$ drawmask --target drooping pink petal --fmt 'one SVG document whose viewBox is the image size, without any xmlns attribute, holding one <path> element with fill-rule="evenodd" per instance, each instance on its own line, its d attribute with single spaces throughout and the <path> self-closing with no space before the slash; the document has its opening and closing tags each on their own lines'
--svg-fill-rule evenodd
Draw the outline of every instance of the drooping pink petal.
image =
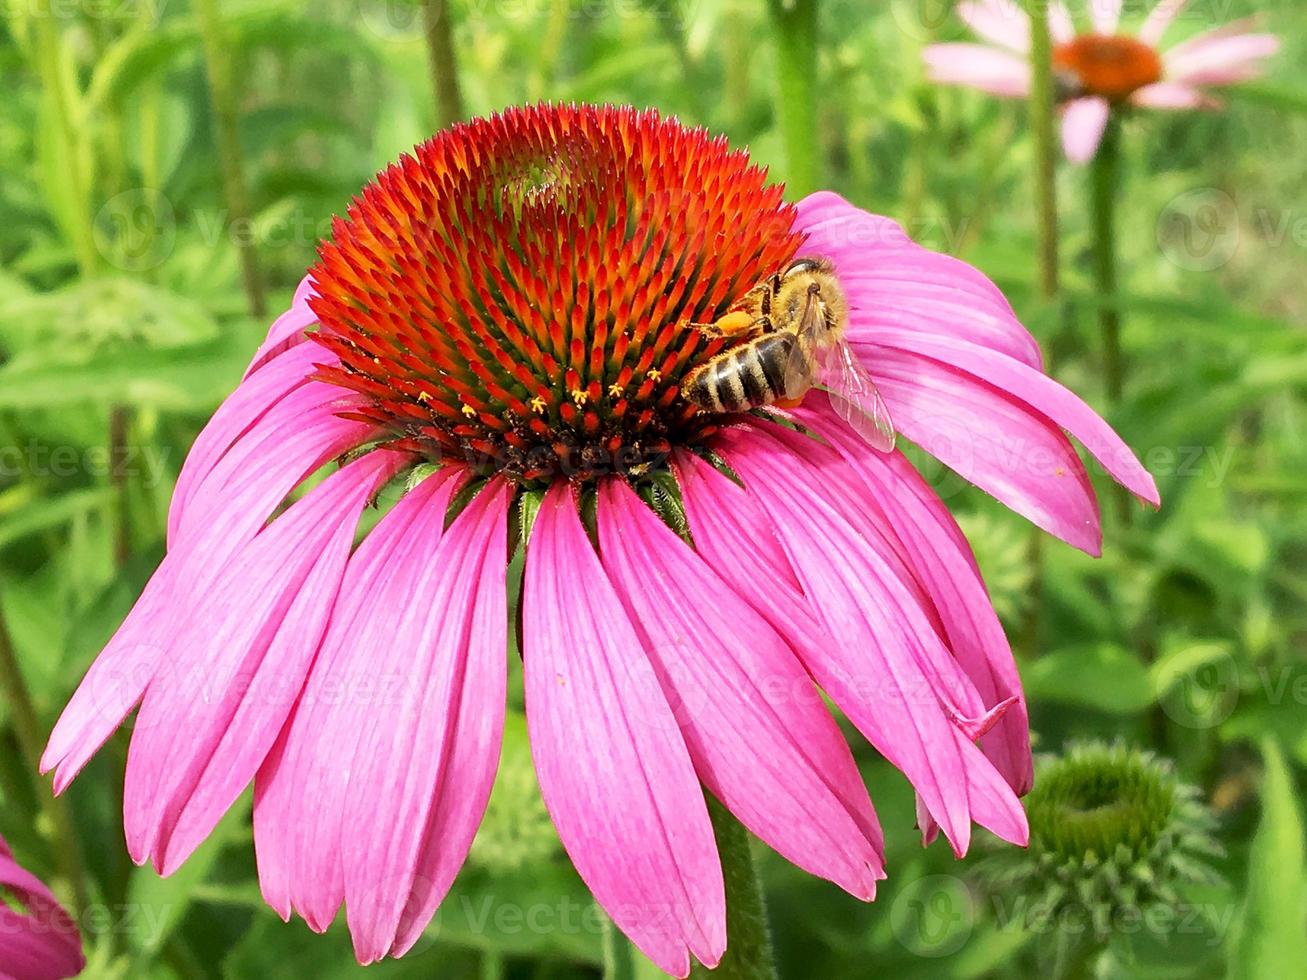
<svg viewBox="0 0 1307 980">
<path fill-rule="evenodd" d="M 529 739 L 543 797 L 571 860 L 597 900 L 627 936 L 663 970 L 677 977 L 688 976 L 691 953 L 710 968 L 718 963 L 726 944 L 723 878 L 707 808 L 673 711 L 657 684 L 650 684 L 650 665 L 639 640 L 590 543 L 565 483 L 548 492 L 536 519 L 527 552 L 523 598 L 525 692 Z"/>
<path fill-rule="evenodd" d="M 951 42 L 929 45 L 922 51 L 928 78 L 935 83 L 965 86 L 1003 97 L 1022 98 L 1030 93 L 1030 67 L 1022 57 L 1006 50 L 985 45 L 965 42 Z"/>
<path fill-rule="evenodd" d="M 1033 773 L 1027 711 L 1012 651 L 979 573 L 969 545 L 946 506 L 900 452 L 885 454 L 870 450 L 824 406 L 797 410 L 793 416 L 823 437 L 859 470 L 870 492 L 896 528 L 909 551 L 917 574 L 935 600 L 951 650 L 975 685 L 984 704 L 993 706 L 1012 698 L 1019 699 L 981 740 L 982 748 L 1015 791 L 1022 796 L 1031 788 Z"/>
<path fill-rule="evenodd" d="M 896 429 L 946 465 L 1046 531 L 1095 556 L 1101 551 L 1101 536 L 1096 495 L 1081 460 L 1059 427 L 1024 403 L 986 381 L 952 367 L 906 351 L 885 348 L 866 363 L 888 404 Z"/>
<path fill-rule="evenodd" d="M 1163 54 L 1166 77 L 1170 81 L 1184 84 L 1220 86 L 1234 84 L 1260 76 L 1264 70 L 1261 62 L 1277 53 L 1281 43 L 1277 36 L 1265 33 L 1244 33 L 1232 34 L 1218 29 L 1198 36 Z"/>
<path fill-rule="evenodd" d="M 1064 110 L 1062 120 L 1062 138 L 1064 151 L 1069 161 L 1076 164 L 1087 164 L 1096 154 L 1104 133 L 1111 110 L 1107 100 L 1097 97 L 1086 97 L 1069 101 Z"/>
<path fill-rule="evenodd" d="M 258 349 L 246 371 L 246 379 L 258 371 L 277 355 L 307 339 L 305 331 L 316 322 L 317 318 L 308 305 L 309 298 L 317 294 L 310 276 L 305 276 L 296 288 L 290 308 L 279 316 L 272 324 L 265 340 Z"/>
<path fill-rule="evenodd" d="M 326 930 L 345 897 L 342 850 L 354 830 L 344 824 L 351 764 L 361 739 L 361 723 L 406 694 L 409 674 L 403 670 L 382 675 L 371 664 L 378 651 L 391 648 L 396 622 L 408 607 L 413 578 L 439 545 L 448 503 L 457 485 L 457 469 L 447 468 L 430 475 L 403 497 L 364 539 L 348 563 L 331 621 L 295 710 L 256 777 L 254 819 L 259 878 L 265 900 L 286 920 L 296 910 L 314 930 Z"/>
<path fill-rule="evenodd" d="M 317 358 L 312 348 L 298 347 L 273 358 L 265 369 L 250 377 L 225 399 L 197 437 L 185 459 L 173 493 L 168 522 L 169 540 L 173 539 L 194 486 L 204 480 L 231 446 L 240 439 L 279 401 L 292 391 L 306 383 Z"/>
<path fill-rule="evenodd" d="M 356 444 L 368 434 L 368 426 L 336 417 L 321 384 L 298 387 L 272 407 L 216 465 L 204 482 L 214 489 L 198 498 L 178 532 L 184 539 L 170 549 L 125 621 L 92 664 L 54 728 L 42 759 L 42 772 L 58 768 L 53 785 L 60 793 L 139 701 L 174 635 L 224 564 L 246 544 L 296 485 L 328 460 Z"/>
<path fill-rule="evenodd" d="M 1128 446 L 1104 419 L 1072 392 L 1040 371 L 995 351 L 961 340 L 944 340 L 936 336 L 918 334 L 908 331 L 885 331 L 878 336 L 880 343 L 948 364 L 990 384 L 1024 403 L 1056 424 L 1082 443 L 1116 480 L 1137 496 L 1156 507 L 1160 501 L 1155 481 Z M 867 362 L 874 365 L 880 354 L 874 346 L 854 345 Z"/>
<path fill-rule="evenodd" d="M 718 799 L 749 829 L 793 863 L 868 901 L 875 895 L 876 881 L 884 876 L 878 822 L 848 746 L 814 686 L 784 639 L 716 574 L 625 485 L 611 480 L 600 489 L 598 524 L 603 562 L 646 646 L 656 682 L 672 704 L 699 776 Z"/>
<path fill-rule="evenodd" d="M 856 527 L 826 499 L 824 470 L 805 463 L 789 443 L 779 442 L 783 428 L 746 428 L 727 429 L 722 435 L 729 465 L 744 478 L 747 490 L 763 506 L 811 602 L 836 644 L 814 651 L 802 637 L 789 637 L 815 679 L 875 747 L 907 775 L 959 855 L 968 850 L 972 819 L 1008 840 L 1024 841 L 1027 832 L 1024 815 L 1011 788 L 944 709 L 934 674 L 940 653 L 928 649 L 941 641 Z M 831 466 L 844 464 L 831 452 Z"/>
<path fill-rule="evenodd" d="M 433 554 L 415 554 L 396 580 L 407 580 L 406 605 L 393 621 L 389 643 L 369 651 L 370 667 L 382 676 L 406 674 L 400 697 L 359 718 L 360 738 L 351 766 L 344 813 L 342 851 L 347 918 L 359 963 L 373 963 L 391 951 L 402 923 L 409 934 L 401 945 L 411 945 L 428 922 L 464 860 L 488 799 L 499 754 L 505 698 L 507 621 L 505 575 L 508 486 L 498 480 L 473 499 L 445 533 Z"/>
<path fill-rule="evenodd" d="M 918 246 L 892 220 L 871 214 L 830 192 L 817 192 L 799 201 L 795 227 L 809 236 L 800 254 L 823 256 L 833 261 L 850 303 L 849 339 L 874 343 L 882 330 L 905 330 L 959 339 L 997 350 L 1038 369 L 1043 364 L 1037 342 L 1021 324 L 999 288 L 978 270 L 962 261 Z"/>
<path fill-rule="evenodd" d="M 17 980 L 60 980 L 80 974 L 86 965 L 80 935 L 76 925 L 44 882 L 18 864 L 4 839 L 0 837 L 0 976 Z"/>
<path fill-rule="evenodd" d="M 340 413 L 357 402 L 353 395 L 342 396 L 340 388 L 318 382 L 310 382 L 296 387 L 268 409 L 207 471 L 198 473 L 185 487 L 185 495 L 174 495 L 169 517 L 169 549 L 176 550 L 182 541 L 186 528 L 226 521 L 236 507 L 237 488 L 247 483 L 276 483 L 284 473 L 300 473 L 299 480 L 330 459 L 356 447 L 370 436 L 373 427 L 354 419 L 342 418 Z"/>
<path fill-rule="evenodd" d="M 124 824 L 129 850 L 138 864 L 151 857 L 162 874 L 173 872 L 208 834 L 254 776 L 290 712 L 327 624 L 364 504 L 408 458 L 400 454 L 376 450 L 335 473 L 255 537 L 212 581 L 183 628 L 168 643 L 168 655 L 147 689 L 132 737 L 124 786 Z"/>
<path fill-rule="evenodd" d="M 1089 0 L 1088 6 L 1092 25 L 1095 32 L 1102 35 L 1114 35 L 1117 31 L 1119 25 L 1122 8 L 1122 0 Z"/>
<path fill-rule="evenodd" d="M 1186 4 L 1187 0 L 1158 0 L 1157 4 L 1151 10 L 1142 24 L 1138 33 L 1138 39 L 1151 46 L 1157 46 L 1168 28 Z"/>
<path fill-rule="evenodd" d="M 495 777 L 503 731 L 506 694 L 506 649 L 507 593 L 505 555 L 507 530 L 506 497 L 492 503 L 491 520 L 497 521 L 478 580 L 478 588 L 457 723 L 438 798 L 434 804 L 408 903 L 405 907 L 391 952 L 395 957 L 405 954 L 418 940 L 463 862 L 482 818 Z"/>
<path fill-rule="evenodd" d="M 1028 53 L 1030 42 L 1030 21 L 1027 13 L 1016 0 L 963 0 L 956 8 L 957 15 L 978 35 L 988 41 L 1021 54 Z"/>
<path fill-rule="evenodd" d="M 1210 109 L 1219 107 L 1220 102 L 1191 85 L 1172 82 L 1159 82 L 1139 89 L 1131 97 L 1130 101 L 1135 105 L 1146 108 L 1182 110 L 1203 108 Z"/>
</svg>

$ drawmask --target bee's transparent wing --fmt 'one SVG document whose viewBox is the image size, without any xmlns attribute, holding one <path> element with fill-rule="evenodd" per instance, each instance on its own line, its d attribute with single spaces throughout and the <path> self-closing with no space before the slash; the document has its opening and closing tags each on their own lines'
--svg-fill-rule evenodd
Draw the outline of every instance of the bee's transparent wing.
<svg viewBox="0 0 1307 980">
<path fill-rule="evenodd" d="M 888 409 L 873 380 L 857 359 L 849 345 L 842 340 L 821 350 L 818 356 L 821 369 L 820 380 L 837 415 L 846 421 L 872 447 L 884 453 L 894 450 L 896 435 Z"/>
</svg>

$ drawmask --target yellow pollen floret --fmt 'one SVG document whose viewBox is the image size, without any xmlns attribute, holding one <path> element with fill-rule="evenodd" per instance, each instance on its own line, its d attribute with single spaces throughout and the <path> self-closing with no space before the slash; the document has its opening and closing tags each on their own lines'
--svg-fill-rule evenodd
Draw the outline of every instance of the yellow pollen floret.
<svg viewBox="0 0 1307 980">
<path fill-rule="evenodd" d="M 570 394 L 572 399 L 577 406 L 584 406 L 588 400 L 588 393 L 580 389 L 573 389 Z"/>
<path fill-rule="evenodd" d="M 607 390 L 610 397 L 619 398 L 624 394 L 624 388 L 622 385 L 614 383 Z"/>
<path fill-rule="evenodd" d="M 474 417 L 477 413 L 476 409 L 472 406 L 464 403 L 461 408 L 461 413 L 470 418 Z"/>
<path fill-rule="evenodd" d="M 542 397 L 536 396 L 529 403 L 533 411 L 538 414 L 543 414 L 545 411 L 547 403 Z"/>
<path fill-rule="evenodd" d="M 661 379 L 661 374 L 660 370 L 656 368 L 652 368 L 647 372 L 646 377 L 649 380 L 656 382 Z"/>
</svg>

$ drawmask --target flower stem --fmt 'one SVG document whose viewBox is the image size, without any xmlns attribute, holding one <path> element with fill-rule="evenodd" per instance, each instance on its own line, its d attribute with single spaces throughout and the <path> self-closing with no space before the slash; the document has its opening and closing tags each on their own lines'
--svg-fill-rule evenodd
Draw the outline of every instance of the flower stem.
<svg viewBox="0 0 1307 980">
<path fill-rule="evenodd" d="M 34 780 L 38 771 L 43 741 L 39 719 L 15 653 L 3 611 L 0 604 L 0 690 L 8 703 L 13 727 L 29 773 Z M 48 818 L 55 840 L 56 858 L 72 892 L 74 919 L 80 924 L 88 905 L 81 850 L 70 808 L 64 798 L 42 790 L 37 793 Z"/>
<path fill-rule="evenodd" d="M 1123 387 L 1123 368 L 1120 344 L 1120 322 L 1116 246 L 1116 192 L 1119 179 L 1120 159 L 1120 121 L 1114 112 L 1106 127 L 1101 145 L 1092 165 L 1093 250 L 1095 279 L 1101 305 L 1099 315 L 1105 383 L 1111 404 L 1116 405 L 1120 399 Z"/>
<path fill-rule="evenodd" d="M 698 965 L 691 973 L 692 978 L 719 980 L 776 980 L 777 972 L 761 882 L 753 859 L 748 831 L 716 800 L 709 796 L 708 805 L 724 873 L 727 915 L 727 949 L 718 967 L 710 971 Z"/>
<path fill-rule="evenodd" d="M 239 134 L 239 118 L 230 60 L 230 46 L 225 43 L 216 0 L 196 0 L 195 10 L 202 39 L 218 150 L 223 176 L 224 192 L 230 225 L 240 229 L 236 239 L 244 289 L 251 314 L 259 319 L 266 314 L 264 288 L 253 238 L 252 213 Z"/>
<path fill-rule="evenodd" d="M 1035 146 L 1035 202 L 1038 219 L 1039 288 L 1042 299 L 1050 303 L 1056 300 L 1059 290 L 1058 226 L 1056 190 L 1057 145 L 1055 138 L 1055 106 L 1052 67 L 1052 47 L 1048 19 L 1048 6 L 1041 0 L 1029 3 L 1031 24 L 1031 96 L 1029 106 L 1031 128 Z"/>
<path fill-rule="evenodd" d="M 793 198 L 801 197 L 817 189 L 819 170 L 816 85 L 818 0 L 770 0 L 769 4 L 776 57 L 777 118 L 785 154 L 786 184 Z"/>
<path fill-rule="evenodd" d="M 1056 182 L 1058 152 L 1055 121 L 1055 98 L 1052 67 L 1052 45 L 1047 4 L 1042 0 L 1032 0 L 1028 5 L 1031 34 L 1031 97 L 1029 103 L 1030 125 L 1035 149 L 1034 200 L 1037 217 L 1038 286 L 1041 299 L 1048 307 L 1057 307 L 1060 289 L 1058 220 Z M 1035 528 L 1029 541 L 1028 556 L 1032 573 L 1030 598 L 1022 626 L 1023 647 L 1032 652 L 1038 650 L 1043 616 L 1043 532 Z M 1054 322 L 1061 322 L 1060 310 Z"/>
<path fill-rule="evenodd" d="M 1116 221 L 1117 191 L 1120 179 L 1121 123 L 1117 111 L 1113 110 L 1106 126 L 1101 144 L 1092 164 L 1091 182 L 1092 194 L 1093 256 L 1094 271 L 1099 303 L 1099 317 L 1103 371 L 1109 409 L 1119 407 L 1124 387 L 1124 365 L 1120 339 L 1121 321 L 1116 244 L 1117 225 Z M 1130 524 L 1132 513 L 1129 493 L 1118 485 L 1113 485 L 1113 494 L 1119 519 L 1124 526 Z"/>
<path fill-rule="evenodd" d="M 429 65 L 436 111 L 437 128 L 443 129 L 464 118 L 465 113 L 459 81 L 448 0 L 423 0 L 423 13 Z"/>
</svg>

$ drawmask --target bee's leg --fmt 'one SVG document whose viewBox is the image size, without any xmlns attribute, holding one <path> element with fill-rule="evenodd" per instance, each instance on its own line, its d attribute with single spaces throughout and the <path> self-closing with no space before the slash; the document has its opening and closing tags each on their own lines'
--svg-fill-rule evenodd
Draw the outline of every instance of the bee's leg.
<svg viewBox="0 0 1307 980">
<path fill-rule="evenodd" d="M 711 323 L 689 323 L 692 327 L 708 337 L 714 338 L 725 337 L 739 337 L 760 332 L 770 332 L 772 328 L 769 317 L 757 317 L 743 311 L 734 311 Z"/>
</svg>

